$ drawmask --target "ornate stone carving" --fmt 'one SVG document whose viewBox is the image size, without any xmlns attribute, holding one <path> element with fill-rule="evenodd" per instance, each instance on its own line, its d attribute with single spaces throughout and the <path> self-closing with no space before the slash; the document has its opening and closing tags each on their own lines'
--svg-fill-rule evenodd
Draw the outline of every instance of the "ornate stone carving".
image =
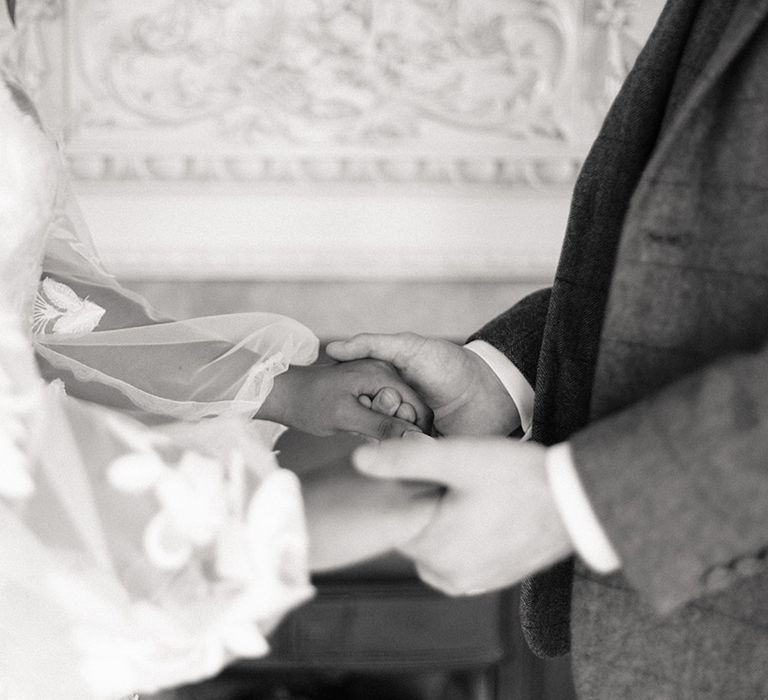
<svg viewBox="0 0 768 700">
<path fill-rule="evenodd" d="M 28 89 L 37 97 L 45 87 L 52 71 L 51 60 L 44 32 L 45 25 L 61 20 L 64 0 L 26 0 L 16 5 L 17 29 L 13 30 L 9 24 L 0 33 L 0 67 L 21 77 Z"/>
<path fill-rule="evenodd" d="M 226 181 L 415 182 L 547 186 L 571 183 L 590 138 L 632 62 L 636 48 L 629 35 L 634 0 L 298 0 L 288 3 L 277 0 L 26 0 L 20 3 L 19 27 L 12 41 L 8 32 L 0 32 L 1 60 L 18 64 L 33 89 L 42 89 L 50 74 L 51 58 L 41 26 L 55 24 L 66 47 L 61 85 L 57 104 L 64 104 L 69 152 L 76 178 L 88 181 Z"/>
<path fill-rule="evenodd" d="M 525 185 L 537 187 L 569 185 L 573 181 L 581 164 L 581 157 L 541 158 L 456 158 L 452 159 L 420 158 L 410 160 L 381 158 L 335 159 L 331 157 L 305 158 L 221 157 L 170 155 L 146 156 L 87 154 L 76 153 L 69 156 L 71 169 L 76 179 L 86 181 L 103 181 L 114 180 L 126 182 L 146 180 L 204 182 L 216 181 L 282 183 L 309 181 L 317 183 L 389 183 L 393 185 L 411 183 L 438 184 L 490 184 L 502 186 Z"/>
<path fill-rule="evenodd" d="M 85 179 L 398 181 L 528 183 L 569 181 L 574 171 L 577 101 L 579 0 L 376 0 L 300 0 L 293 2 L 234 0 L 155 0 L 126 4 L 120 0 L 70 0 L 70 150 L 77 176 Z M 109 154 L 91 145 L 109 143 Z"/>
<path fill-rule="evenodd" d="M 596 119 L 602 120 L 639 53 L 640 45 L 631 32 L 633 20 L 638 10 L 638 0 L 593 0 L 587 11 L 587 26 L 591 28 L 593 41 L 590 45 L 589 54 L 592 60 L 585 73 L 589 82 L 588 94 L 595 112 Z"/>
<path fill-rule="evenodd" d="M 446 135 L 489 134 L 507 138 L 526 138 L 534 134 L 557 140 L 566 136 L 556 109 L 575 58 L 574 3 L 550 0 L 489 0 L 479 3 L 468 0 L 300 0 L 296 2 L 221 0 L 206 3 L 175 0 L 132 3 L 127 13 L 121 0 L 79 0 L 73 16 L 76 45 L 83 47 L 79 68 L 91 90 L 79 92 L 79 118 L 74 128 L 108 125 L 179 126 L 209 122 L 216 137 L 239 144 L 312 146 L 411 144 L 442 130 Z"/>
</svg>

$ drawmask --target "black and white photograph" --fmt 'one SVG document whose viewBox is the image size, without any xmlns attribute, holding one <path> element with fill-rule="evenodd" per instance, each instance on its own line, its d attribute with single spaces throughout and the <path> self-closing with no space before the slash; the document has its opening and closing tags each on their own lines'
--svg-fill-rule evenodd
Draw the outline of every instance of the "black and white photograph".
<svg viewBox="0 0 768 700">
<path fill-rule="evenodd" d="M 765 700 L 768 696 L 768 0 L 3 0 L 0 4 L 0 700 Z"/>
</svg>

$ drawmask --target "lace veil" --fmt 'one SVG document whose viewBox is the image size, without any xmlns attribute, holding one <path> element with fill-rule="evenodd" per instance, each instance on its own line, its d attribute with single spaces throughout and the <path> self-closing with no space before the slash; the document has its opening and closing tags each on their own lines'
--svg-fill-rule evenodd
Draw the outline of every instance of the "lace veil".
<svg viewBox="0 0 768 700">
<path fill-rule="evenodd" d="M 308 329 L 290 318 L 264 312 L 247 312 L 176 321 L 154 310 L 146 300 L 124 288 L 102 267 L 75 202 L 62 178 L 58 202 L 48 235 L 42 278 L 35 303 L 32 325 L 36 350 L 41 359 L 45 377 L 64 377 L 69 394 L 145 414 L 191 420 L 225 414 L 254 415 L 271 389 L 273 378 L 291 364 L 308 365 L 317 357 L 318 341 Z"/>
<path fill-rule="evenodd" d="M 291 363 L 311 363 L 317 352 L 317 340 L 306 328 L 288 318 L 257 312 L 178 321 L 158 313 L 145 300 L 120 286 L 102 267 L 51 154 L 56 152 L 34 124 L 32 108 L 0 77 L 0 437 L 0 699 L 5 700 L 48 698 L 112 699 L 137 691 L 150 692 L 210 676 L 234 658 L 266 654 L 265 635 L 288 610 L 310 597 L 306 540 L 299 485 L 294 475 L 278 467 L 272 449 L 276 427 L 251 419 L 270 389 L 274 377 Z"/>
</svg>

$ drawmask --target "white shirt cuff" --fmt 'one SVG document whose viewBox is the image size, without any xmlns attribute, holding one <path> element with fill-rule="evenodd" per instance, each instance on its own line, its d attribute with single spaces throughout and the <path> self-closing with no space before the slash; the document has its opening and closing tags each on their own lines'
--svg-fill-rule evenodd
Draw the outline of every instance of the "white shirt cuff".
<svg viewBox="0 0 768 700">
<path fill-rule="evenodd" d="M 571 538 L 574 548 L 584 561 L 596 572 L 606 574 L 616 571 L 621 567 L 621 561 L 596 516 L 576 470 L 569 443 L 561 443 L 548 449 L 546 455 L 546 469 L 551 491 L 562 520 Z"/>
<path fill-rule="evenodd" d="M 509 394 L 516 407 L 520 418 L 524 441 L 530 437 L 533 419 L 534 391 L 520 370 L 500 351 L 485 341 L 475 339 L 463 347 L 473 352 L 486 362 L 486 363 L 496 375 Z"/>
</svg>

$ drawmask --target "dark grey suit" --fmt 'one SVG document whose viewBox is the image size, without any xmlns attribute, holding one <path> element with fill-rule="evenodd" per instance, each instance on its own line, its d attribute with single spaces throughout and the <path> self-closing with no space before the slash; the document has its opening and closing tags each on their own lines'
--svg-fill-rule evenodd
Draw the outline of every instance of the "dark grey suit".
<svg viewBox="0 0 768 700">
<path fill-rule="evenodd" d="M 505 352 L 535 386 L 534 439 L 547 444 L 570 440 L 581 479 L 600 519 L 623 562 L 622 575 L 601 577 L 570 561 L 524 584 L 522 622 L 532 649 L 547 656 L 566 652 L 572 639 L 576 687 L 585 698 L 768 698 L 768 0 L 670 0 L 607 118 L 577 182 L 562 255 L 553 287 L 529 297 L 476 334 Z"/>
</svg>

